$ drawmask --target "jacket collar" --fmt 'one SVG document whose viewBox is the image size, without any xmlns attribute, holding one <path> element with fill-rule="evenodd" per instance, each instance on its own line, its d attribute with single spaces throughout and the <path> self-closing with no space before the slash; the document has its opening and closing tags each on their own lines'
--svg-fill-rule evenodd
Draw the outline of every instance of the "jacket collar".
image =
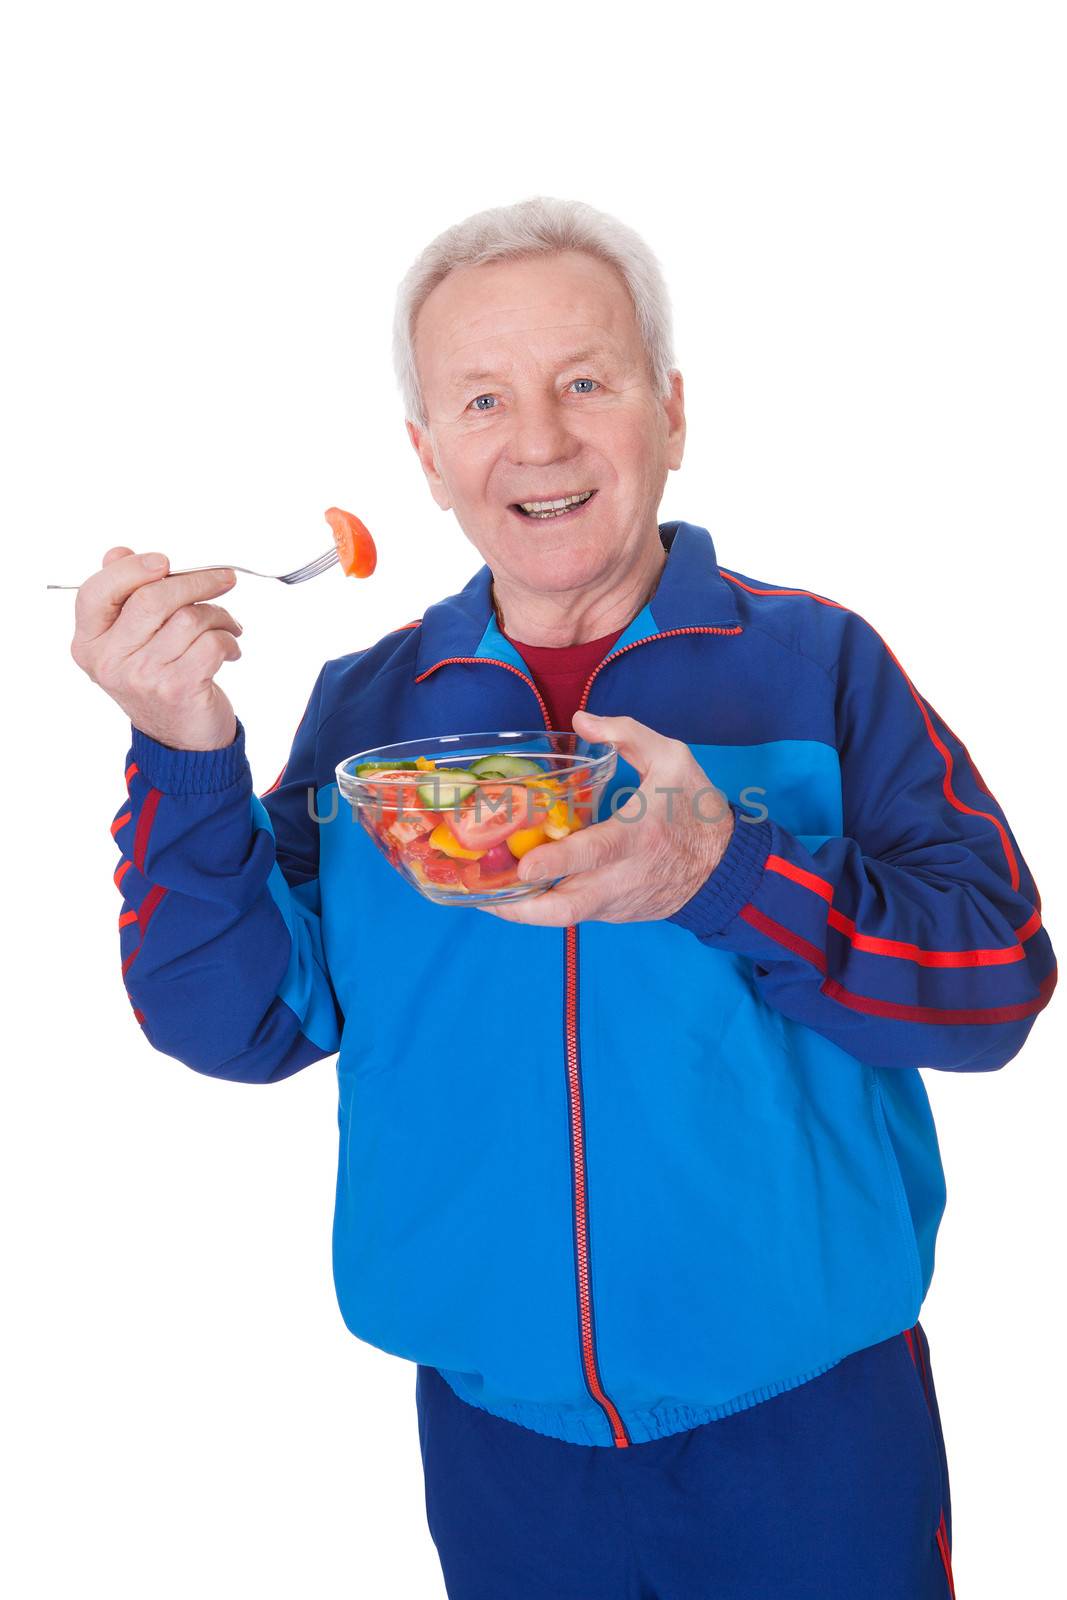
<svg viewBox="0 0 1067 1600">
<path fill-rule="evenodd" d="M 659 524 L 660 539 L 669 554 L 653 596 L 631 621 L 614 646 L 611 653 L 639 639 L 685 627 L 738 627 L 739 618 L 733 589 L 720 574 L 711 537 L 705 528 L 681 520 Z M 417 678 L 445 661 L 458 658 L 483 657 L 509 661 L 527 672 L 526 663 L 498 628 L 491 598 L 492 570 L 483 564 L 460 592 L 430 606 L 421 618 L 415 673 Z"/>
</svg>

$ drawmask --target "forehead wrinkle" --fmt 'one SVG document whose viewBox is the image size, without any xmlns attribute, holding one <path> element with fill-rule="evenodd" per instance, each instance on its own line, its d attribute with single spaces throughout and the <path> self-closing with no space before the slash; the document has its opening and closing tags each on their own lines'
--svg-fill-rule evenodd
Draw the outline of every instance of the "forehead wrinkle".
<svg viewBox="0 0 1067 1600">
<path fill-rule="evenodd" d="M 488 381 L 496 381 L 500 378 L 509 375 L 511 369 L 506 363 L 502 371 L 483 367 L 472 369 L 450 376 L 447 381 L 452 388 L 460 388 L 477 382 Z M 551 364 L 554 371 L 589 361 L 611 361 L 615 359 L 610 351 L 602 347 L 587 347 L 567 354 Z"/>
<path fill-rule="evenodd" d="M 582 341 L 580 349 L 572 347 L 552 359 L 551 365 L 559 367 L 594 358 L 619 361 L 625 359 L 611 336 Z M 493 370 L 492 358 L 460 373 L 444 373 L 449 388 L 457 388 L 478 381 L 495 378 L 502 375 L 501 370 Z M 567 328 L 591 328 L 598 334 L 607 333 L 595 324 L 556 324 L 536 331 L 552 331 Z M 475 339 L 454 348 L 450 354 L 453 360 L 464 351 L 487 341 Z M 505 356 L 499 365 L 504 371 L 509 370 L 514 361 Z M 444 366 L 450 365 L 449 358 L 445 357 Z"/>
<path fill-rule="evenodd" d="M 575 328 L 588 328 L 610 339 L 612 335 L 609 329 L 593 322 L 582 322 L 570 323 L 564 322 L 530 327 L 488 331 L 446 349 L 446 356 L 455 356 L 474 345 L 483 344 L 494 338 L 505 339 L 521 336 L 527 336 L 533 333 L 549 332 Z M 467 331 L 468 323 L 462 331 Z"/>
</svg>

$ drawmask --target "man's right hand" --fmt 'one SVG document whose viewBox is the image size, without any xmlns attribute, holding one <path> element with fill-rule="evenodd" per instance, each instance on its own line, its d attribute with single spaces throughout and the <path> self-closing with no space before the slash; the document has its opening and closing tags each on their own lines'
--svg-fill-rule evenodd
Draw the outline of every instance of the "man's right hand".
<svg viewBox="0 0 1067 1600">
<path fill-rule="evenodd" d="M 231 745 L 236 735 L 236 718 L 231 702 L 213 680 L 222 663 L 242 655 L 235 636 L 243 629 L 225 608 L 205 602 L 236 584 L 233 568 L 219 568 L 167 577 L 168 559 L 161 555 L 138 555 L 126 547 L 114 547 L 104 555 L 102 568 L 81 585 L 76 598 L 76 625 L 70 653 L 77 664 L 118 703 L 135 727 L 167 747 L 189 750 L 211 750 Z"/>
</svg>

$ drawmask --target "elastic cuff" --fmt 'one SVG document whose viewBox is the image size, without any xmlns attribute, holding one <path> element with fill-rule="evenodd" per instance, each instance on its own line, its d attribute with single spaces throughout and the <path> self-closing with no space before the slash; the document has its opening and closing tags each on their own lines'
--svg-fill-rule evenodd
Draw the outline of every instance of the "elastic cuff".
<svg viewBox="0 0 1067 1600">
<path fill-rule="evenodd" d="M 767 819 L 755 823 L 731 801 L 735 824 L 731 838 L 719 863 L 692 897 L 665 920 L 687 929 L 701 938 L 721 933 L 753 896 L 762 877 L 772 838 L 771 823 Z"/>
<path fill-rule="evenodd" d="M 245 750 L 245 731 L 238 717 L 235 738 L 228 747 L 200 751 L 176 749 L 164 745 L 131 724 L 132 754 L 139 773 L 150 786 L 170 795 L 204 795 L 223 791 L 238 782 L 249 770 Z"/>
</svg>

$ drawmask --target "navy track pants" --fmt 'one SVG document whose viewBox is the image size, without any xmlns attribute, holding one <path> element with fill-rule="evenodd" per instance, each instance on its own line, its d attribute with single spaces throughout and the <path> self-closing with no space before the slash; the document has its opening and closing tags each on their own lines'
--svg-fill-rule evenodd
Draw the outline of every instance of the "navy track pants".
<svg viewBox="0 0 1067 1600">
<path fill-rule="evenodd" d="M 943 1600 L 952 1596 L 950 1499 L 947 1463 L 925 1333 L 916 1327 L 854 1354 L 811 1381 L 741 1412 L 667 1437 L 620 1448 L 578 1445 L 543 1436 L 461 1400 L 433 1368 L 417 1365 L 416 1398 L 428 1525 L 439 1555 L 449 1600 L 858 1600 Z"/>
</svg>

